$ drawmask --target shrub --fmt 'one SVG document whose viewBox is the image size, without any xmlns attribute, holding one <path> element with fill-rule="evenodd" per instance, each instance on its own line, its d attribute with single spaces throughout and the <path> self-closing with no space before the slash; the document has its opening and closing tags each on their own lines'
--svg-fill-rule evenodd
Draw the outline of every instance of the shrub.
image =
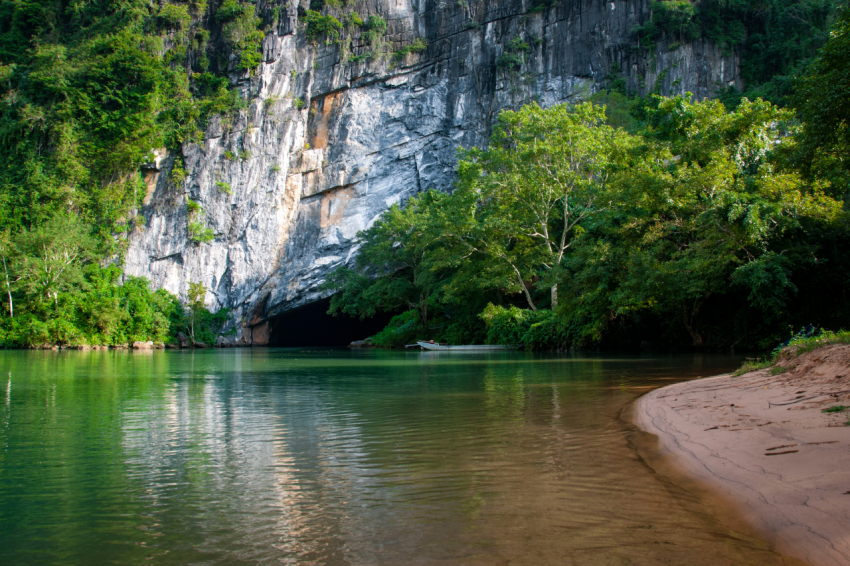
<svg viewBox="0 0 850 566">
<path fill-rule="evenodd" d="M 417 311 L 411 310 L 398 315 L 394 316 L 386 327 L 371 338 L 377 346 L 388 348 L 399 347 L 413 343 L 419 336 L 421 329 Z"/>
<path fill-rule="evenodd" d="M 508 69 L 515 69 L 520 67 L 524 62 L 524 53 L 531 51 L 528 43 L 517 37 L 510 40 L 505 46 L 505 50 L 499 57 L 496 62 L 497 68 Z"/>
<path fill-rule="evenodd" d="M 243 7 L 238 0 L 225 0 L 216 12 L 216 19 L 222 22 L 227 22 L 237 18 L 243 13 Z"/>
<path fill-rule="evenodd" d="M 550 310 L 542 310 L 534 311 L 513 306 L 506 308 L 488 304 L 481 315 L 487 326 L 487 343 L 509 345 L 521 344 L 530 349 L 552 349 L 565 347 L 568 342 L 569 334 L 567 326 Z"/>
<path fill-rule="evenodd" d="M 202 223 L 198 221 L 190 221 L 188 225 L 188 235 L 191 240 L 196 243 L 205 243 L 214 240 L 215 236 L 213 231 Z"/>
<path fill-rule="evenodd" d="M 397 60 L 401 60 L 405 58 L 409 53 L 418 53 L 424 51 L 428 46 L 427 40 L 424 40 L 417 38 L 413 43 L 404 47 L 395 53 L 394 56 Z"/>
<path fill-rule="evenodd" d="M 191 21 L 191 17 L 188 12 L 188 8 L 182 5 L 166 4 L 160 10 L 158 17 L 160 21 L 165 27 L 181 29 L 188 27 Z"/>
<path fill-rule="evenodd" d="M 257 16 L 253 5 L 240 5 L 238 11 L 228 8 L 226 22 L 223 27 L 222 34 L 226 42 L 240 57 L 238 68 L 243 71 L 255 69 L 262 61 L 262 54 L 260 50 L 264 34 L 259 28 L 262 22 Z M 226 0 L 222 8 L 229 4 Z"/>
<path fill-rule="evenodd" d="M 348 62 L 356 64 L 363 62 L 369 61 L 373 59 L 374 55 L 371 51 L 356 56 L 352 56 L 348 58 Z"/>
<path fill-rule="evenodd" d="M 364 23 L 362 18 L 359 14 L 355 12 L 351 12 L 346 16 L 344 18 L 344 24 L 347 26 L 354 26 L 358 27 L 363 26 Z"/>
<path fill-rule="evenodd" d="M 386 33 L 387 27 L 386 21 L 379 15 L 373 15 L 375 14 L 369 16 L 368 20 L 363 25 L 364 32 L 361 37 L 364 41 L 374 45 Z"/>
<path fill-rule="evenodd" d="M 325 16 L 318 12 L 313 10 L 307 10 L 304 19 L 306 23 L 306 34 L 309 39 L 315 40 L 324 35 L 329 39 L 335 40 L 339 38 L 339 31 L 343 25 L 334 17 L 329 15 Z"/>
</svg>

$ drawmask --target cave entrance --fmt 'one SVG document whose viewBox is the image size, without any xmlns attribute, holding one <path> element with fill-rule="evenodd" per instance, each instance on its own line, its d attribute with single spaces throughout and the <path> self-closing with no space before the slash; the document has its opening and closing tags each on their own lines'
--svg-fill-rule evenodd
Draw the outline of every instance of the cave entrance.
<svg viewBox="0 0 850 566">
<path fill-rule="evenodd" d="M 330 297 L 283 313 L 270 319 L 271 330 L 268 346 L 273 347 L 339 347 L 348 346 L 352 341 L 361 340 L 373 335 L 384 328 L 392 318 L 393 314 L 380 313 L 373 317 L 362 320 L 344 315 L 334 316 L 326 314 L 330 304 Z"/>
</svg>

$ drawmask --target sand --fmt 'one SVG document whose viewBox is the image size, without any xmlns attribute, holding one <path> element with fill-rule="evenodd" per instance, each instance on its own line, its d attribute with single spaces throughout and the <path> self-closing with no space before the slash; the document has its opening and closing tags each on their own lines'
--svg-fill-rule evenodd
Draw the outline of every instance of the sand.
<svg viewBox="0 0 850 566">
<path fill-rule="evenodd" d="M 745 524 L 765 538 L 774 550 L 814 566 L 850 565 L 850 426 L 844 426 L 850 417 L 850 411 L 824 414 L 823 409 L 837 405 L 850 406 L 850 345 L 831 345 L 796 357 L 785 354 L 777 364 L 786 371 L 774 376 L 769 368 L 735 377 L 728 375 L 684 382 L 653 391 L 635 402 L 633 417 L 638 427 L 658 437 L 650 463 L 662 473 L 694 480 L 717 500 L 730 505 Z"/>
</svg>

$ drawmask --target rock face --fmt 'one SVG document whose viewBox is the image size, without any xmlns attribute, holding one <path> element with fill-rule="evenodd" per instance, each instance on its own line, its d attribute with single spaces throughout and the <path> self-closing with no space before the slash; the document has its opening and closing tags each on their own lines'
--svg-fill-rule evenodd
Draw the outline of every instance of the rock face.
<svg viewBox="0 0 850 566">
<path fill-rule="evenodd" d="M 387 33 L 375 48 L 362 42 L 357 31 L 342 51 L 338 43 L 310 43 L 298 18 L 298 1 L 259 1 L 257 10 L 280 9 L 279 21 L 264 42 L 264 63 L 253 76 L 233 74 L 230 79 L 250 102 L 247 110 L 232 118 L 211 122 L 201 143 L 185 145 L 181 156 L 165 155 L 146 172 L 148 192 L 125 256 L 126 274 L 149 277 L 153 285 L 184 296 L 190 281 L 201 281 L 210 289 L 205 302 L 210 309 L 232 308 L 237 329 L 236 344 L 263 344 L 269 340 L 269 317 L 323 297 L 319 286 L 329 271 L 352 258 L 356 233 L 368 226 L 389 206 L 427 188 L 450 189 L 458 148 L 485 144 L 498 111 L 536 101 L 544 106 L 586 98 L 619 73 L 631 92 L 693 93 L 702 98 L 722 87 L 740 83 L 737 57 L 704 40 L 674 45 L 672 40 L 662 40 L 651 50 L 633 51 L 630 30 L 650 18 L 649 1 L 564 0 L 549 7 L 535 7 L 526 1 L 494 0 L 452 2 L 429 0 L 372 0 L 353 6 L 363 17 L 378 13 L 388 21 Z M 528 44 L 520 66 L 498 62 L 515 37 Z M 198 244 L 190 237 L 189 223 L 213 230 L 214 240 Z M 168 173 L 180 157 L 188 177 L 176 185 Z M 420 39 L 428 41 L 424 50 L 402 56 L 394 53 Z M 351 62 L 347 57 L 373 51 L 381 54 L 369 61 Z M 191 213 L 187 198 L 202 208 Z"/>
</svg>

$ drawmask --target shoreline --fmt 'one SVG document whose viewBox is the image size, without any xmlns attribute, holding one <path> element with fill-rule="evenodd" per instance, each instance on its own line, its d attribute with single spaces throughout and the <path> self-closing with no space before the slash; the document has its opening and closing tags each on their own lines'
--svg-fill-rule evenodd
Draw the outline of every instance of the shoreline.
<svg viewBox="0 0 850 566">
<path fill-rule="evenodd" d="M 755 533 L 779 553 L 814 566 L 850 565 L 850 426 L 843 426 L 850 417 L 848 410 L 825 414 L 822 410 L 837 405 L 850 406 L 850 345 L 831 345 L 795 357 L 781 356 L 777 366 L 783 373 L 767 368 L 735 377 L 729 374 L 678 383 L 651 391 L 634 402 L 627 416 L 640 430 L 653 436 L 638 443 L 637 450 L 654 470 L 676 484 L 702 496 L 725 522 L 738 531 Z"/>
</svg>

